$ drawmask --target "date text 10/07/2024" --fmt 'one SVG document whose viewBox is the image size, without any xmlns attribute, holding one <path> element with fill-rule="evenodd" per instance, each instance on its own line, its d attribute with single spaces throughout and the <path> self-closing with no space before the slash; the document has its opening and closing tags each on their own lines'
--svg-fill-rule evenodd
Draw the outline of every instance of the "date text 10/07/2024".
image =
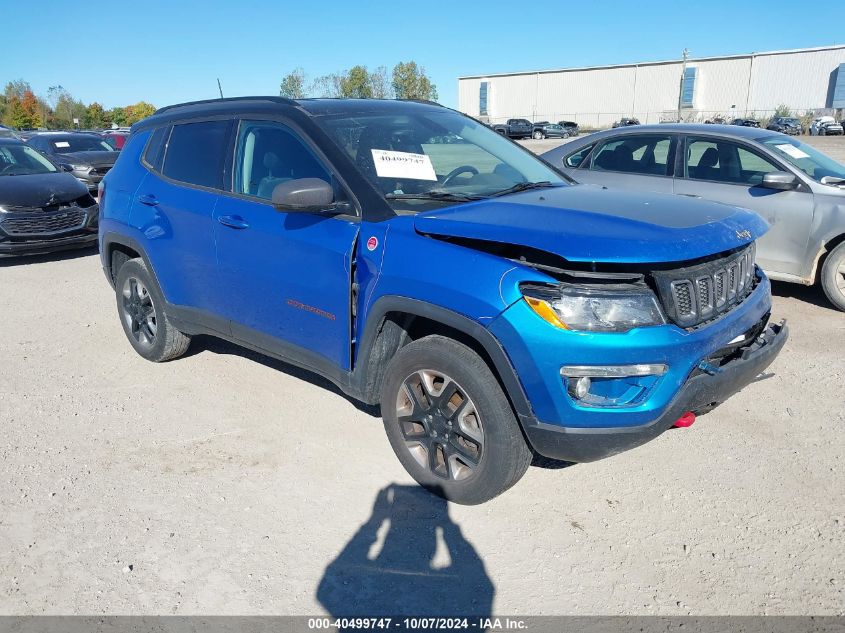
<svg viewBox="0 0 845 633">
<path fill-rule="evenodd" d="M 527 623 L 521 619 L 492 617 L 472 618 L 424 617 L 405 617 L 401 618 L 379 617 L 368 618 L 364 617 L 355 618 L 309 618 L 308 623 L 309 630 L 347 630 L 351 629 L 370 630 L 408 629 L 417 630 L 473 630 L 486 631 L 509 630 L 527 630 Z"/>
</svg>

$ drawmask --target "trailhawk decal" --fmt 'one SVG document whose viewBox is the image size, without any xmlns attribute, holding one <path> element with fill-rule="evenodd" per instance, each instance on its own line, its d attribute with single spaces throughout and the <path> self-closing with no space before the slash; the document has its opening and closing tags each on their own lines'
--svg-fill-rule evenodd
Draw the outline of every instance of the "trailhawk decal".
<svg viewBox="0 0 845 633">
<path fill-rule="evenodd" d="M 286 302 L 289 306 L 313 313 L 314 314 L 333 321 L 336 320 L 336 315 L 333 314 L 312 306 L 305 304 L 293 299 L 288 299 Z"/>
</svg>

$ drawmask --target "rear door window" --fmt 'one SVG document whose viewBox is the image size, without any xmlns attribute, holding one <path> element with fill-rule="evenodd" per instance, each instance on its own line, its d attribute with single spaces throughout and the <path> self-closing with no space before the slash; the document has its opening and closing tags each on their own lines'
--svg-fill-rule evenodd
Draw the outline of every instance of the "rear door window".
<svg viewBox="0 0 845 633">
<path fill-rule="evenodd" d="M 173 126 L 167 145 L 163 168 L 164 175 L 171 179 L 195 185 L 218 189 L 222 188 L 224 162 L 227 152 L 228 135 L 231 125 L 231 120 L 179 124 Z"/>
<path fill-rule="evenodd" d="M 627 135 L 609 140 L 599 147 L 593 154 L 591 169 L 599 171 L 612 171 L 626 173 L 659 176 L 667 176 L 672 175 L 673 151 L 673 137 L 669 135 Z"/>
</svg>

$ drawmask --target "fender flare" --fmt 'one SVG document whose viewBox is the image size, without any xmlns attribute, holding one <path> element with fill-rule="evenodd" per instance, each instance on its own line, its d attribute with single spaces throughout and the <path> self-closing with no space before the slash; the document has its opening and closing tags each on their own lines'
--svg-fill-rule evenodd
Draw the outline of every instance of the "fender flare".
<svg viewBox="0 0 845 633">
<path fill-rule="evenodd" d="M 124 234 L 111 231 L 102 233 L 100 252 L 101 261 L 104 273 L 112 287 L 114 287 L 114 280 L 111 274 L 111 266 L 110 255 L 113 245 L 120 245 L 131 249 L 139 254 L 148 269 L 155 279 L 156 283 L 161 287 L 154 268 L 151 263 L 147 254 L 140 242 L 133 238 Z"/>
<path fill-rule="evenodd" d="M 440 323 L 465 335 L 480 345 L 489 357 L 493 364 L 492 368 L 502 382 L 505 392 L 521 421 L 535 419 L 529 402 L 515 369 L 499 341 L 489 330 L 479 323 L 455 311 L 422 301 L 401 296 L 387 295 L 378 299 L 368 312 L 361 342 L 356 360 L 355 379 L 357 390 L 367 401 L 379 396 L 371 392 L 371 381 L 367 380 L 372 352 L 381 332 L 388 313 L 395 312 L 428 319 Z"/>
</svg>

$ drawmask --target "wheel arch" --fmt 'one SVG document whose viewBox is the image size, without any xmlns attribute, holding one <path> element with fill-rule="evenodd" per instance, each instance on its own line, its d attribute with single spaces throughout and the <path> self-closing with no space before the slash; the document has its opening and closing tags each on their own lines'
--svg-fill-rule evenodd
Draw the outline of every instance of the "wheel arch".
<svg viewBox="0 0 845 633">
<path fill-rule="evenodd" d="M 101 250 L 101 258 L 104 271 L 109 282 L 113 288 L 120 267 L 128 260 L 140 257 L 144 262 L 147 268 L 153 276 L 157 284 L 161 287 L 154 269 L 145 251 L 140 243 L 132 237 L 113 232 L 109 232 L 103 235 Z"/>
<path fill-rule="evenodd" d="M 822 240 L 821 246 L 818 250 L 814 259 L 809 281 L 809 285 L 814 285 L 820 282 L 822 270 L 828 256 L 833 250 L 845 241 L 845 230 L 837 235 L 830 236 Z"/>
<path fill-rule="evenodd" d="M 450 337 L 468 346 L 487 362 L 520 419 L 533 416 L 529 403 L 515 370 L 500 343 L 487 328 L 463 315 L 443 307 L 410 298 L 395 296 L 384 296 L 377 301 L 369 313 L 357 355 L 354 373 L 357 377 L 359 393 L 365 402 L 372 404 L 378 402 L 381 386 L 390 360 L 405 344 L 431 334 L 438 334 Z"/>
</svg>

